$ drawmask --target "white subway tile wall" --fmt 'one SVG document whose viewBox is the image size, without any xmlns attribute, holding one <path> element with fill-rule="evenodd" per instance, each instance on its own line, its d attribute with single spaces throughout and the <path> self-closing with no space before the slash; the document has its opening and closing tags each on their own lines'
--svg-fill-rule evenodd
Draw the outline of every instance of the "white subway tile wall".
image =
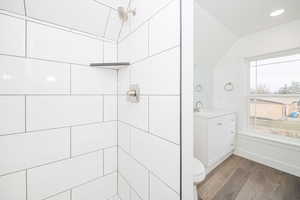
<svg viewBox="0 0 300 200">
<path fill-rule="evenodd" d="M 180 2 L 176 0 L 171 2 L 171 4 L 156 15 L 153 18 L 150 22 L 149 29 L 150 33 L 149 34 L 149 43 L 150 55 L 152 55 L 160 52 L 172 47 L 179 46 L 180 42 L 177 38 L 180 38 Z M 160 41 L 165 41 L 163 42 Z"/>
<path fill-rule="evenodd" d="M 52 200 L 111 199 L 117 195 L 117 78 L 118 71 L 113 70 L 88 67 L 91 62 L 115 62 L 117 58 L 117 43 L 103 38 L 112 8 L 109 6 L 93 0 L 47 0 L 42 2 L 38 0 L 2 0 L 0 4 L 0 136 L 0 200 Z M 110 33 L 115 35 L 120 32 L 120 27 L 112 28 Z M 82 15 L 82 9 L 87 13 Z"/>
<path fill-rule="evenodd" d="M 125 151 L 129 153 L 131 153 L 131 127 L 128 125 L 124 123 L 120 122 L 118 122 L 118 146 L 122 148 Z"/>
<path fill-rule="evenodd" d="M 130 187 L 127 183 L 125 179 L 119 174 L 118 175 L 118 191 L 119 197 L 123 200 L 130 200 Z"/>
<path fill-rule="evenodd" d="M 117 120 L 117 116 L 118 112 L 117 108 L 118 100 L 116 96 L 104 96 L 104 121 L 108 121 Z"/>
<path fill-rule="evenodd" d="M 0 27 L 4 28 L 1 28 L 0 37 L 0 53 L 3 54 L 7 54 L 20 56 L 24 56 L 25 54 L 25 21 L 17 18 L 13 18 L 9 16 L 4 15 L 0 15 Z"/>
<path fill-rule="evenodd" d="M 45 200 L 118 199 L 118 195 L 124 200 L 148 200 L 179 199 L 180 169 L 180 39 L 179 0 L 131 0 L 131 7 L 137 9 L 137 16 L 129 18 L 129 22 L 122 25 L 116 11 L 118 6 L 128 7 L 130 0 L 79 0 L 74 3 L 72 0 L 47 0 L 42 2 L 38 0 L 5 0 L 0 2 L 0 111 L 0 199 L 11 200 Z M 129 67 L 118 71 L 106 69 L 90 68 L 89 64 L 93 62 L 114 62 L 124 61 L 133 63 Z M 142 96 L 138 104 L 127 103 L 125 95 L 130 84 L 139 84 Z M 82 15 L 82 10 L 86 10 L 87 15 Z"/>
<path fill-rule="evenodd" d="M 129 61 L 134 63 L 126 69 L 121 69 L 118 74 L 119 103 L 118 112 L 119 121 L 118 126 L 118 164 L 119 180 L 119 194 L 123 199 L 138 200 L 151 200 L 180 199 L 180 0 L 155 0 L 151 1 L 141 0 L 132 0 L 132 4 L 133 8 L 137 8 L 137 15 L 130 20 L 131 25 L 127 25 L 128 33 L 122 34 L 118 47 L 118 57 L 120 61 Z M 141 101 L 137 104 L 127 103 L 125 94 L 130 84 L 139 84 L 141 92 Z"/>
<path fill-rule="evenodd" d="M 70 198 L 71 194 L 71 192 L 69 191 L 62 193 L 49 198 L 46 200 L 70 200 L 71 196 Z"/>
<path fill-rule="evenodd" d="M 63 127 L 70 126 L 78 124 L 83 124 L 99 122 L 103 121 L 103 96 L 28 96 L 26 99 L 26 106 L 27 130 L 31 131 L 45 129 Z"/>
<path fill-rule="evenodd" d="M 104 152 L 103 157 L 104 155 L 103 161 L 104 159 L 104 174 L 108 174 L 114 172 L 118 171 L 117 170 L 117 147 L 112 147 L 114 148 L 105 149 Z"/>
<path fill-rule="evenodd" d="M 27 173 L 27 182 L 28 198 L 34 200 L 38 200 L 46 198 L 58 193 L 87 182 L 98 177 L 102 175 L 102 173 L 98 167 L 102 160 L 99 161 L 99 157 L 98 152 L 82 156 L 77 157 L 63 161 L 54 163 L 50 165 L 46 165 L 32 169 L 29 169 Z"/>
<path fill-rule="evenodd" d="M 8 1 L 1 1 L 0 4 L 0 9 L 6 10 L 10 10 L 9 11 L 23 15 L 24 15 L 24 0 L 12 0 Z"/>
<path fill-rule="evenodd" d="M 148 200 L 148 190 L 149 186 L 148 175 L 148 170 L 137 162 L 137 161 L 128 154 L 125 152 L 120 148 L 119 147 L 118 154 L 118 171 L 131 185 L 142 198 L 144 200 Z"/>
<path fill-rule="evenodd" d="M 119 110 L 118 108 L 119 114 L 119 120 L 130 124 L 133 126 L 146 130 L 148 130 L 148 97 L 144 96 L 141 96 L 140 99 L 139 103 L 135 104 L 131 103 L 126 100 L 128 98 L 125 96 L 119 96 Z"/>
<path fill-rule="evenodd" d="M 111 10 L 109 18 L 110 19 L 107 25 L 107 27 L 104 37 L 113 40 L 118 40 L 120 32 L 122 25 L 122 21 L 120 20 L 118 12 L 115 10 Z"/>
<path fill-rule="evenodd" d="M 116 122 L 105 122 L 105 123 L 85 125 L 83 126 L 72 127 L 72 133 L 71 135 L 72 139 L 72 144 L 71 148 L 72 152 L 72 155 L 78 155 L 103 149 L 115 146 L 117 145 L 117 126 Z"/>
<path fill-rule="evenodd" d="M 105 69 L 100 70 L 97 68 L 88 68 L 84 66 L 72 65 L 72 72 L 71 70 L 72 78 L 72 94 L 116 94 L 117 92 L 117 72 L 113 70 Z"/>
<path fill-rule="evenodd" d="M 175 143 L 178 144 L 180 143 L 180 100 L 179 96 L 150 96 L 149 99 L 149 129 L 151 133 L 158 136 Z M 160 122 L 164 121 L 164 123 Z"/>
<path fill-rule="evenodd" d="M 104 58 L 104 62 L 108 63 L 112 62 L 116 62 L 117 60 L 117 45 L 112 43 L 104 42 L 104 46 L 103 48 L 105 49 L 103 58 Z"/>
<path fill-rule="evenodd" d="M 42 2 L 38 0 L 29 0 L 26 5 L 27 9 L 27 15 L 31 17 L 63 26 L 68 27 L 85 32 L 99 36 L 103 36 L 108 18 L 111 8 L 98 3 L 92 0 L 75 0 L 77 1 L 69 0 L 51 0 Z M 83 14 L 82 12 L 84 10 L 89 14 Z M 55 10 L 55 12 L 52 11 Z"/>
<path fill-rule="evenodd" d="M 117 194 L 117 173 L 113 173 L 108 175 L 104 177 L 102 177 L 97 180 L 87 184 L 83 185 L 72 190 L 72 200 L 85 200 L 94 199 L 105 200 Z"/>
<path fill-rule="evenodd" d="M 161 181 L 156 177 L 152 175 L 150 175 L 150 200 L 165 200 L 167 199 L 178 200 L 180 199 L 177 193 L 173 190 L 171 188 L 165 187 Z"/>
<path fill-rule="evenodd" d="M 148 31 L 149 33 L 148 24 L 144 25 L 135 31 L 128 37 L 121 41 L 118 46 L 118 57 L 119 61 L 125 61 L 133 63 L 137 61 L 141 60 L 147 57 L 149 54 Z"/>
<path fill-rule="evenodd" d="M 70 88 L 70 65 L 66 64 L 50 62 L 43 61 L 31 59 L 27 59 L 15 57 L 7 56 L 0 56 L 0 66 L 1 64 L 0 73 L 2 76 L 0 80 L 0 94 L 69 94 Z"/>
<path fill-rule="evenodd" d="M 22 172 L 16 173 L 5 176 L 0 177 L 0 199 L 11 200 L 26 200 L 26 172 L 24 171 Z"/>
<path fill-rule="evenodd" d="M 23 132 L 25 131 L 25 99 L 27 99 L 23 96 L 0 96 L 0 111 L 1 109 L 0 116 L 0 121 L 1 119 L 0 128 L 0 135 L 10 134 L 14 133 Z"/>
<path fill-rule="evenodd" d="M 19 134 L 0 137 L 0 157 L 3 159 L 0 161 L 4 163 L 0 165 L 0 175 L 3 174 L 25 169 L 44 164 L 68 158 L 70 154 L 70 131 L 68 127 L 63 129 L 55 129 L 51 130 L 32 133 L 24 134 Z"/>
</svg>

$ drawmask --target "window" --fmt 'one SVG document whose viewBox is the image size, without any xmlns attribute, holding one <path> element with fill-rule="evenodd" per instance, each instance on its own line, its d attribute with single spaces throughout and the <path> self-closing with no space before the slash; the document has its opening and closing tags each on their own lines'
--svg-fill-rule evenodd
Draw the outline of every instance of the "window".
<svg viewBox="0 0 300 200">
<path fill-rule="evenodd" d="M 249 123 L 249 127 L 257 132 L 265 132 L 300 138 L 300 54 L 294 54 L 294 55 L 265 59 L 250 61 L 250 84 L 248 100 L 249 114 L 248 113 Z"/>
</svg>

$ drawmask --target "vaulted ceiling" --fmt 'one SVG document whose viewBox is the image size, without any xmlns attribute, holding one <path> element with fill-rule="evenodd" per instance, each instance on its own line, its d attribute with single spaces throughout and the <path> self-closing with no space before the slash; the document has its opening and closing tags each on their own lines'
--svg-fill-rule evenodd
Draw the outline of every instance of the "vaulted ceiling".
<svg viewBox="0 0 300 200">
<path fill-rule="evenodd" d="M 118 18 L 117 7 L 122 6 L 127 7 L 129 3 L 129 0 L 25 0 L 25 6 L 24 4 L 24 0 L 7 0 L 5 1 L 0 1 L 0 9 L 16 13 L 16 14 L 25 15 L 31 18 L 51 23 L 87 33 L 100 37 L 103 37 L 112 40 L 117 40 L 122 26 L 121 20 Z"/>
<path fill-rule="evenodd" d="M 300 19 L 300 0 L 196 0 L 200 5 L 204 9 L 214 16 L 219 21 L 229 28 L 235 35 L 241 36 L 252 33 L 275 26 L 282 24 L 287 23 L 293 20 Z M 278 9 L 285 9 L 285 13 L 283 15 L 275 17 L 270 17 L 269 14 L 273 11 Z"/>
</svg>

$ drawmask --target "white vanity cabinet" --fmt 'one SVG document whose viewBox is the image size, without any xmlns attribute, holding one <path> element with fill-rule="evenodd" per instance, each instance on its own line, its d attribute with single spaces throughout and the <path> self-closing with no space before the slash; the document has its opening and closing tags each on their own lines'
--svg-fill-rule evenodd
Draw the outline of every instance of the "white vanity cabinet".
<svg viewBox="0 0 300 200">
<path fill-rule="evenodd" d="M 226 159 L 226 158 L 232 154 L 235 146 L 236 124 L 236 117 L 235 113 L 222 112 L 214 111 L 213 112 L 203 111 L 194 114 L 194 156 L 200 160 L 206 166 L 207 173 L 213 169 Z"/>
</svg>

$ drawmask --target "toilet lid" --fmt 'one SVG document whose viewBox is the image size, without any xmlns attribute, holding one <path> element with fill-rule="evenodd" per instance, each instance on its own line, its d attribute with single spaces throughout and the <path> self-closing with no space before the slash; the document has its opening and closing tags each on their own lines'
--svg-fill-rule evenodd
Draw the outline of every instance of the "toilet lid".
<svg viewBox="0 0 300 200">
<path fill-rule="evenodd" d="M 193 166 L 193 171 L 194 169 L 193 174 L 195 176 L 197 176 L 205 174 L 205 170 L 204 166 L 201 162 L 201 161 L 195 158 L 194 157 Z"/>
</svg>

